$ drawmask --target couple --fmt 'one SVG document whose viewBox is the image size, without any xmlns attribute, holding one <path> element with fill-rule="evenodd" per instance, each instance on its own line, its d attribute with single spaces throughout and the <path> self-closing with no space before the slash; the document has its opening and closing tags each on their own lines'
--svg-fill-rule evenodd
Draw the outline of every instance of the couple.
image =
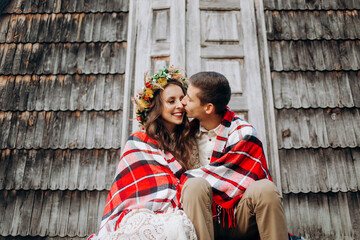
<svg viewBox="0 0 360 240">
<path fill-rule="evenodd" d="M 117 170 L 116 176 L 108 196 L 99 232 L 98 238 L 127 239 L 196 239 L 204 240 L 221 239 L 289 239 L 280 195 L 272 181 L 267 166 L 261 143 L 254 128 L 246 122 L 240 119 L 227 107 L 231 94 L 231 90 L 228 81 L 222 74 L 214 72 L 201 72 L 191 76 L 188 82 L 177 69 L 171 67 L 162 69 L 156 74 L 146 79 L 143 91 L 135 98 L 137 119 L 143 127 L 143 131 L 132 134 L 125 145 Z M 193 119 L 190 123 L 188 117 Z"/>
</svg>

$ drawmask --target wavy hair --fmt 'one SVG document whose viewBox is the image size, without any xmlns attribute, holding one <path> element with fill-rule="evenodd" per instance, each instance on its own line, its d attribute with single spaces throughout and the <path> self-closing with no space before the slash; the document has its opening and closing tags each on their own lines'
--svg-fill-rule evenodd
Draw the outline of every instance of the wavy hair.
<svg viewBox="0 0 360 240">
<path fill-rule="evenodd" d="M 156 140 L 159 146 L 162 150 L 171 152 L 175 158 L 186 170 L 191 168 L 191 154 L 192 148 L 195 142 L 193 138 L 190 133 L 190 127 L 188 118 L 184 115 L 183 121 L 180 125 L 176 125 L 172 134 L 169 130 L 165 127 L 164 120 L 161 115 L 162 111 L 162 99 L 160 93 L 164 90 L 160 90 L 155 93 L 153 103 L 151 108 L 148 114 L 147 120 L 145 126 L 145 130 L 148 136 L 153 139 Z M 185 95 L 186 93 L 186 88 L 178 81 L 170 79 L 164 89 L 170 85 L 176 85 L 180 87 Z"/>
</svg>

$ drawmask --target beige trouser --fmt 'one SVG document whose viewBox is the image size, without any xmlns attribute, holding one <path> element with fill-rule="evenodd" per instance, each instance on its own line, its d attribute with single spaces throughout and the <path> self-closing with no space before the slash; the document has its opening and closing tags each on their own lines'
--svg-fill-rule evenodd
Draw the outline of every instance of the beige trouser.
<svg viewBox="0 0 360 240">
<path fill-rule="evenodd" d="M 199 240 L 226 239 L 256 239 L 260 236 L 261 240 L 287 240 L 288 236 L 285 218 L 280 195 L 272 182 L 266 179 L 253 182 L 247 189 L 239 202 L 235 208 L 235 215 L 236 227 L 229 229 L 227 226 L 223 227 L 222 223 L 213 222 L 212 213 L 212 190 L 210 184 L 205 180 L 201 178 L 191 178 L 186 181 L 182 190 L 182 202 L 184 211 L 193 223 Z"/>
</svg>

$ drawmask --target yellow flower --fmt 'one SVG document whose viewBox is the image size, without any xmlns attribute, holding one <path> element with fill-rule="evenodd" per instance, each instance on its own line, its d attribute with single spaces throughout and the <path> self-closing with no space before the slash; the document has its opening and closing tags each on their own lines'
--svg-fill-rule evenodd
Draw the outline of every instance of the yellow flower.
<svg viewBox="0 0 360 240">
<path fill-rule="evenodd" d="M 164 87 L 167 83 L 167 79 L 165 78 L 159 78 L 157 82 L 157 84 L 158 84 L 162 87 Z"/>
<path fill-rule="evenodd" d="M 152 98 L 153 98 L 153 94 L 154 94 L 153 90 L 150 88 L 146 88 L 145 93 L 145 97 Z"/>
<path fill-rule="evenodd" d="M 146 108 L 148 108 L 148 102 L 146 100 L 142 99 L 140 99 L 140 106 L 145 109 Z"/>
</svg>

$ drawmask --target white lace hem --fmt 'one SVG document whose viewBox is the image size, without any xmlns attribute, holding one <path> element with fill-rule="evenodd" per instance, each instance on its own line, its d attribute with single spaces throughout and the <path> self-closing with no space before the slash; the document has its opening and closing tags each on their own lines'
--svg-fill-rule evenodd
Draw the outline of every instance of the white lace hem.
<svg viewBox="0 0 360 240">
<path fill-rule="evenodd" d="M 196 232 L 192 223 L 187 217 L 183 210 L 169 208 L 165 213 L 157 214 L 147 209 L 141 209 L 133 210 L 124 217 L 120 223 L 118 229 L 114 232 L 110 232 L 105 236 L 94 236 L 92 240 L 98 239 L 105 240 L 171 240 L 197 240 Z"/>
</svg>

